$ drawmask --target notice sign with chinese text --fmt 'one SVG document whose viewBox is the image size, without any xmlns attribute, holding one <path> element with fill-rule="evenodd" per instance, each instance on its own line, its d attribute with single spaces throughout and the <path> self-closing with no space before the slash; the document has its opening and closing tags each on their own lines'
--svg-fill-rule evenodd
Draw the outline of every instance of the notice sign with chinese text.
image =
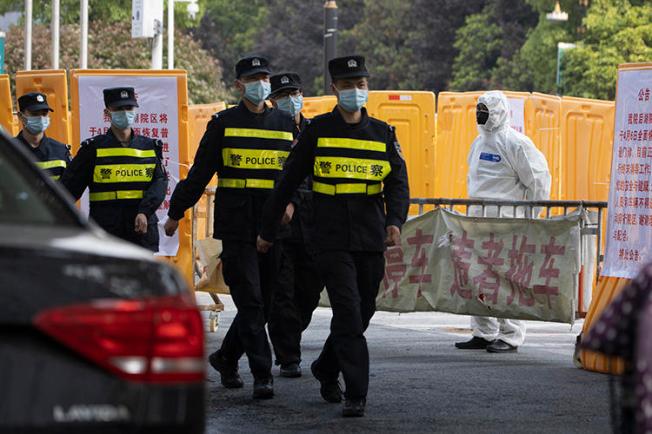
<svg viewBox="0 0 652 434">
<path fill-rule="evenodd" d="M 544 220 L 535 220 L 508 218 L 482 218 L 462 216 L 443 209 L 437 209 L 424 215 L 409 221 L 403 226 L 401 246 L 391 247 L 385 253 L 386 269 L 377 300 L 377 309 L 403 312 L 422 311 L 440 311 L 461 314 L 570 323 L 574 322 L 580 265 L 580 213 Z"/>
<path fill-rule="evenodd" d="M 652 65 L 628 65 L 619 69 L 618 76 L 615 122 L 609 198 L 605 262 L 603 275 L 624 278 L 634 278 L 638 273 L 642 265 L 652 260 L 652 69 Z"/>
<path fill-rule="evenodd" d="M 104 114 L 103 89 L 115 87 L 134 87 L 138 104 L 136 121 L 132 128 L 135 134 L 160 140 L 163 144 L 163 164 L 169 176 L 168 190 L 164 202 L 156 212 L 159 222 L 159 250 L 157 255 L 166 256 L 176 256 L 179 246 L 178 233 L 169 238 L 164 234 L 163 225 L 167 217 L 170 197 L 179 177 L 179 107 L 177 88 L 177 78 L 173 76 L 152 76 L 96 75 L 96 76 L 79 76 L 79 104 L 80 136 L 82 141 L 93 136 L 106 133 L 110 127 L 110 118 Z M 87 204 L 83 208 L 88 209 Z"/>
</svg>

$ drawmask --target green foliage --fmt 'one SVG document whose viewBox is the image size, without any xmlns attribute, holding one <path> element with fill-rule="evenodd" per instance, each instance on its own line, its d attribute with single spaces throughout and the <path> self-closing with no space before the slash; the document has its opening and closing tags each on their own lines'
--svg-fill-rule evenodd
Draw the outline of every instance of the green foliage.
<svg viewBox="0 0 652 434">
<path fill-rule="evenodd" d="M 652 3 L 638 3 L 636 7 L 626 0 L 594 0 L 584 21 L 586 32 L 578 47 L 566 54 L 565 71 L 565 86 L 568 94 L 583 97 L 603 99 L 614 99 L 618 63 L 647 62 L 652 61 Z"/>
<path fill-rule="evenodd" d="M 131 39 L 130 23 L 107 23 L 96 21 L 90 26 L 89 37 L 89 68 L 106 69 L 124 68 L 129 69 L 148 69 L 151 64 L 151 43 L 144 39 Z M 221 70 L 217 61 L 201 48 L 199 44 L 188 35 L 178 30 L 175 34 L 175 57 L 176 67 L 188 70 L 189 78 L 189 98 L 191 103 L 205 103 L 223 100 L 225 96 L 221 80 Z M 60 63 L 62 68 L 71 69 L 79 66 L 79 41 L 80 35 L 79 26 L 75 24 L 62 25 Z M 46 69 L 51 67 L 50 58 L 50 29 L 44 25 L 35 25 L 33 29 L 33 56 L 32 65 L 33 69 Z M 11 28 L 7 35 L 6 60 L 8 73 L 12 75 L 23 67 L 24 57 L 23 28 L 18 26 Z"/>
</svg>

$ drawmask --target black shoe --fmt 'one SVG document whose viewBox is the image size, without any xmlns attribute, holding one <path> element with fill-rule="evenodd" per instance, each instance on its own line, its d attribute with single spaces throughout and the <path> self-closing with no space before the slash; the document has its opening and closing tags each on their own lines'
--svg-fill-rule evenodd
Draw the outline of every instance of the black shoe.
<svg viewBox="0 0 652 434">
<path fill-rule="evenodd" d="M 274 394 L 273 385 L 273 380 L 272 377 L 264 379 L 254 381 L 253 395 L 253 399 L 269 399 L 273 398 Z"/>
<path fill-rule="evenodd" d="M 493 343 L 493 341 L 490 341 L 483 338 L 477 337 L 473 337 L 468 341 L 455 343 L 455 347 L 459 349 L 468 350 L 477 350 L 486 349 L 489 345 Z"/>
<path fill-rule="evenodd" d="M 302 372 L 299 363 L 290 363 L 288 364 L 281 364 L 280 369 L 280 376 L 287 378 L 297 378 L 302 376 Z"/>
<path fill-rule="evenodd" d="M 505 342 L 501 340 L 497 340 L 487 346 L 486 350 L 491 353 L 510 353 L 518 351 L 518 347 L 512 345 Z"/>
<path fill-rule="evenodd" d="M 221 384 L 226 388 L 232 389 L 237 388 L 242 388 L 244 384 L 238 372 L 237 365 L 234 367 L 230 364 L 216 351 L 209 356 L 209 363 L 214 369 L 220 373 L 221 380 Z"/>
<path fill-rule="evenodd" d="M 311 371 L 313 375 L 320 383 L 320 394 L 324 400 L 330 403 L 340 403 L 342 400 L 342 392 L 341 388 L 337 379 L 333 380 L 326 379 L 318 370 L 316 366 L 316 361 L 311 364 Z"/>
<path fill-rule="evenodd" d="M 346 398 L 344 406 L 342 412 L 342 417 L 363 417 L 365 412 L 366 398 L 356 399 L 350 399 Z"/>
</svg>

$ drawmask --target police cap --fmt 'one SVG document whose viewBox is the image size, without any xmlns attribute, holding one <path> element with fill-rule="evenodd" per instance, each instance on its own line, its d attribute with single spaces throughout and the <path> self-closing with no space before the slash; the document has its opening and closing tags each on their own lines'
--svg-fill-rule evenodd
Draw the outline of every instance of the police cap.
<svg viewBox="0 0 652 434">
<path fill-rule="evenodd" d="M 292 72 L 287 72 L 285 73 L 277 74 L 270 77 L 271 87 L 271 96 L 274 96 L 280 92 L 287 90 L 300 90 L 302 87 L 300 76 L 296 73 Z"/>
<path fill-rule="evenodd" d="M 138 107 L 137 100 L 136 101 L 135 91 L 133 87 L 117 87 L 115 88 L 108 88 L 103 90 L 105 106 L 112 108 L 117 108 L 127 106 L 131 106 Z"/>
<path fill-rule="evenodd" d="M 46 110 L 53 111 L 49 106 L 47 102 L 47 98 L 45 94 L 37 92 L 33 92 L 22 95 L 18 99 L 19 109 L 22 113 L 25 109 L 33 112 L 42 110 Z"/>
<path fill-rule="evenodd" d="M 256 55 L 252 56 L 245 57 L 239 60 L 235 66 L 236 78 L 239 79 L 244 76 L 245 77 L 255 75 L 260 73 L 271 74 L 271 71 L 269 67 L 269 61 L 265 57 Z"/>
<path fill-rule="evenodd" d="M 362 56 L 354 55 L 350 56 L 335 58 L 330 60 L 328 66 L 332 81 L 343 79 L 363 77 L 370 77 L 365 65 L 365 58 Z"/>
</svg>

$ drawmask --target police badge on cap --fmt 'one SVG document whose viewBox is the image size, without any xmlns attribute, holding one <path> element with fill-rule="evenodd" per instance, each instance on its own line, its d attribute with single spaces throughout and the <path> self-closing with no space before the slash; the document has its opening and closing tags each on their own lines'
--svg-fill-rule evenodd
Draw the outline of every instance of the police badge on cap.
<svg viewBox="0 0 652 434">
<path fill-rule="evenodd" d="M 242 58 L 237 63 L 235 68 L 236 72 L 236 78 L 245 77 L 255 75 L 261 73 L 267 74 L 271 74 L 271 71 L 269 67 L 269 61 L 263 56 L 259 56 L 255 55 Z"/>
<path fill-rule="evenodd" d="M 282 91 L 287 90 L 302 90 L 302 83 L 300 77 L 297 73 L 291 72 L 286 72 L 284 73 L 276 74 L 270 77 L 271 89 L 271 95 L 272 97 Z"/>
<path fill-rule="evenodd" d="M 43 110 L 54 111 L 48 106 L 46 95 L 38 92 L 32 92 L 24 95 L 18 98 L 19 110 L 21 111 L 28 110 L 32 112 Z"/>
<path fill-rule="evenodd" d="M 354 55 L 339 58 L 335 58 L 329 61 L 329 71 L 332 80 L 345 79 L 349 78 L 370 77 L 365 65 L 365 58 L 362 56 Z"/>
<path fill-rule="evenodd" d="M 103 92 L 105 105 L 106 107 L 115 108 L 123 107 L 127 106 L 138 107 L 137 100 L 136 101 L 135 91 L 133 87 L 119 87 L 113 88 L 104 89 Z"/>
</svg>

